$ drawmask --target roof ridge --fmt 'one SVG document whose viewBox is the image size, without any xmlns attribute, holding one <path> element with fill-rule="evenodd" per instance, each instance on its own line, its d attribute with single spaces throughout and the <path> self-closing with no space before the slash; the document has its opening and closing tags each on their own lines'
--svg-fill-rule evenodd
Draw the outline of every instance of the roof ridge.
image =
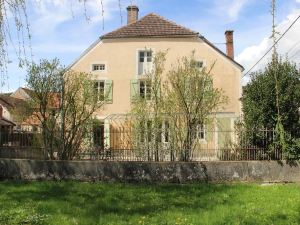
<svg viewBox="0 0 300 225">
<path fill-rule="evenodd" d="M 134 22 L 121 27 L 105 34 L 100 37 L 101 39 L 108 38 L 117 38 L 113 36 L 126 37 L 126 36 L 130 37 L 134 37 L 134 32 L 131 31 L 137 29 L 137 36 L 140 36 L 139 34 L 144 23 L 150 23 L 150 25 L 153 20 L 155 25 L 157 25 L 157 21 L 164 25 L 168 25 L 169 23 L 169 27 L 173 27 L 174 32 L 172 32 L 169 34 L 163 32 L 162 36 L 172 35 L 173 36 L 179 35 L 183 36 L 190 35 L 199 35 L 199 32 L 194 31 L 188 28 L 178 24 L 177 23 L 155 13 L 149 13 L 138 20 Z M 146 34 L 142 35 L 141 36 L 160 36 L 159 33 L 161 32 L 155 32 L 154 30 L 154 33 L 150 34 L 146 32 Z M 128 33 L 129 30 L 131 34 L 127 35 L 126 32 Z M 162 27 L 159 29 L 163 29 Z"/>
<path fill-rule="evenodd" d="M 118 31 L 125 28 L 135 24 L 139 22 L 147 16 L 148 16 L 153 13 L 150 13 L 144 16 L 132 23 L 128 24 L 125 25 L 120 27 L 105 34 L 100 37 L 102 37 L 114 32 Z"/>
<path fill-rule="evenodd" d="M 154 15 L 174 25 L 190 31 L 191 32 L 196 33 L 194 34 L 199 34 L 199 32 L 194 31 L 189 28 L 182 25 L 178 24 L 177 23 L 173 21 L 158 14 L 152 12 L 152 13 L 147 14 L 150 15 Z"/>
</svg>

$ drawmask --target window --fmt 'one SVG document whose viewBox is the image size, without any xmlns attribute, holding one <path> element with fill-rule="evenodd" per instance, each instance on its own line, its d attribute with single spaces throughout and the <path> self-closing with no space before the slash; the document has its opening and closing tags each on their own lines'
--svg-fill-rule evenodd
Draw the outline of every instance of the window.
<svg viewBox="0 0 300 225">
<path fill-rule="evenodd" d="M 197 130 L 196 128 L 197 134 L 197 138 L 201 140 L 205 140 L 206 138 L 206 130 L 204 125 L 203 124 L 199 124 L 198 126 L 197 124 Z"/>
<path fill-rule="evenodd" d="M 105 71 L 106 67 L 105 64 L 93 64 L 92 67 L 92 71 Z"/>
<path fill-rule="evenodd" d="M 94 90 L 96 94 L 96 98 L 98 102 L 106 100 L 106 103 L 112 103 L 112 80 L 101 80 L 99 81 L 95 81 L 94 84 Z"/>
<path fill-rule="evenodd" d="M 148 50 L 144 51 L 139 51 L 138 54 L 138 75 L 144 75 L 149 72 L 151 71 L 152 67 L 152 52 L 151 50 Z"/>
<path fill-rule="evenodd" d="M 196 68 L 201 69 L 202 69 L 204 64 L 203 61 L 196 61 Z"/>
<path fill-rule="evenodd" d="M 105 81 L 96 81 L 94 84 L 94 90 L 97 95 L 97 101 L 103 101 L 105 97 Z"/>
<path fill-rule="evenodd" d="M 204 65 L 204 61 L 202 60 L 192 60 L 192 62 L 191 62 L 193 67 L 197 68 L 198 69 L 203 69 Z"/>
<path fill-rule="evenodd" d="M 144 143 L 145 141 L 148 143 L 152 141 L 154 141 L 157 143 L 163 143 L 161 142 L 167 143 L 169 142 L 170 134 L 170 129 L 168 121 L 165 121 L 157 125 L 157 129 L 155 129 L 155 124 L 153 124 L 153 121 L 149 120 L 145 122 L 140 122 L 140 126 L 139 130 L 140 136 L 140 142 Z M 156 138 L 151 138 L 154 137 Z"/>
<path fill-rule="evenodd" d="M 151 82 L 149 81 L 145 81 L 141 80 L 140 82 L 139 80 L 139 96 L 144 99 L 149 100 L 151 100 Z"/>
</svg>

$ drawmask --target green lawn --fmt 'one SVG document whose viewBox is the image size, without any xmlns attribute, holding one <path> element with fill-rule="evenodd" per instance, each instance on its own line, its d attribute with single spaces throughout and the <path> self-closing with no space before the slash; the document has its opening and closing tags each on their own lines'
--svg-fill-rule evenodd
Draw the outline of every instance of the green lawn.
<svg viewBox="0 0 300 225">
<path fill-rule="evenodd" d="M 0 183 L 0 224 L 87 224 L 158 224 L 242 224 L 300 224 L 300 186 L 295 184 L 262 186 L 258 184 L 203 184 L 181 185 L 156 185 L 114 184 L 67 182 L 34 182 L 26 183 L 8 181 Z"/>
</svg>

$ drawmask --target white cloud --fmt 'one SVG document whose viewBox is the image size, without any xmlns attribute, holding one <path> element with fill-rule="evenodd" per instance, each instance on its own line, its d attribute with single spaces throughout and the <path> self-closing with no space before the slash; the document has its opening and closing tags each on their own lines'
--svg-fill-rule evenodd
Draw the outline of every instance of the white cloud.
<svg viewBox="0 0 300 225">
<path fill-rule="evenodd" d="M 221 13 L 224 15 L 227 15 L 228 19 L 227 23 L 228 22 L 233 22 L 237 20 L 239 15 L 241 11 L 244 7 L 249 1 L 250 0 L 216 0 L 215 3 L 216 8 L 214 8 L 218 14 Z"/>
<path fill-rule="evenodd" d="M 299 64 L 300 62 L 300 45 L 299 41 L 300 33 L 300 19 L 294 25 L 285 35 L 279 42 L 277 46 L 277 51 L 282 57 L 286 57 L 291 60 Z M 268 37 L 264 37 L 259 44 L 250 46 L 244 49 L 236 58 L 237 61 L 245 67 L 245 72 L 247 72 L 266 52 L 272 45 L 272 40 Z M 287 16 L 284 20 L 279 23 L 277 28 L 278 32 L 279 32 L 281 36 L 284 32 L 300 14 L 300 9 L 296 9 Z M 267 63 L 270 59 L 272 51 L 270 53 L 251 71 L 255 71 L 264 68 Z M 255 37 L 255 34 L 252 35 Z"/>
<path fill-rule="evenodd" d="M 101 23 L 102 19 L 109 20 L 112 18 L 112 13 L 119 10 L 117 2 L 119 0 L 107 0 L 103 1 L 103 6 L 104 12 L 102 16 L 102 6 L 100 0 L 88 0 L 84 5 L 84 1 L 72 0 L 31 0 L 31 22 L 32 32 L 36 35 L 45 35 L 50 34 L 55 31 L 56 28 L 62 24 L 79 18 L 84 19 L 88 19 L 86 26 L 92 26 Z"/>
</svg>

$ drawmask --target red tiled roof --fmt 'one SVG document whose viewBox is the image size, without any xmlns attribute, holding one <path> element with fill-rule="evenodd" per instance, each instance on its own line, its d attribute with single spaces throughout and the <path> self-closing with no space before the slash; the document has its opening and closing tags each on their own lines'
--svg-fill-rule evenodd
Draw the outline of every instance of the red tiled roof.
<svg viewBox="0 0 300 225">
<path fill-rule="evenodd" d="M 160 16 L 153 13 L 147 15 L 139 20 L 133 23 L 120 28 L 116 30 L 106 34 L 101 37 L 102 39 L 117 38 L 123 38 L 144 37 L 169 37 L 194 36 L 198 36 L 198 33 L 189 29 L 179 25 Z"/>
</svg>

